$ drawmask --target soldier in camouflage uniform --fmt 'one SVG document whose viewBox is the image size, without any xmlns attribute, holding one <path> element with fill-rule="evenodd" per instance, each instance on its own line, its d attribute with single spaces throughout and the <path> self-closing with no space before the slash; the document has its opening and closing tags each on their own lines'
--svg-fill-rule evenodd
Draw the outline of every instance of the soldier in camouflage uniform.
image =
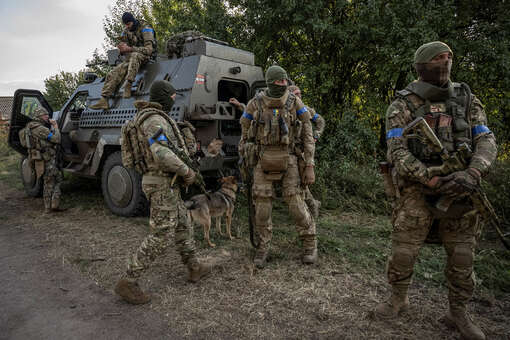
<svg viewBox="0 0 510 340">
<path fill-rule="evenodd" d="M 205 37 L 201 32 L 195 31 L 190 30 L 176 34 L 170 37 L 167 42 L 167 54 L 169 58 L 180 58 L 184 56 L 183 54 L 184 44 L 188 41 L 199 38 L 203 38 Z"/>
<path fill-rule="evenodd" d="M 61 192 L 60 187 L 62 180 L 62 173 L 59 169 L 57 163 L 57 146 L 61 140 L 60 132 L 56 121 L 49 119 L 49 114 L 45 109 L 38 107 L 35 111 L 35 115 L 36 119 L 27 124 L 27 128 L 30 132 L 31 147 L 29 150 L 29 159 L 35 168 L 37 178 L 43 177 L 43 196 L 45 209 L 45 213 L 49 213 L 52 211 L 59 211 L 60 200 Z"/>
<path fill-rule="evenodd" d="M 392 295 L 389 301 L 379 304 L 375 310 L 375 316 L 383 318 L 393 318 L 409 307 L 408 289 L 413 273 L 413 267 L 420 249 L 433 225 L 437 226 L 439 235 L 448 257 L 445 270 L 449 291 L 449 311 L 446 317 L 447 322 L 455 325 L 466 339 L 485 339 L 485 335 L 478 326 L 473 323 L 466 311 L 466 306 L 473 293 L 475 285 L 473 267 L 474 253 L 477 237 L 480 233 L 479 214 L 475 211 L 467 193 L 480 185 L 481 176 L 485 175 L 496 157 L 497 150 L 494 135 L 487 126 L 487 119 L 481 102 L 473 95 L 466 84 L 451 82 L 450 75 L 453 53 L 447 45 L 441 42 L 432 42 L 423 45 L 415 52 L 414 64 L 420 79 L 409 84 L 405 90 L 398 91 L 396 100 L 389 106 L 386 115 L 388 162 L 393 165 L 392 175 L 396 182 L 397 199 L 393 213 L 392 253 L 388 260 L 387 275 L 392 288 Z M 428 167 L 442 164 L 440 155 L 434 152 L 432 147 L 415 138 L 404 139 L 402 135 L 403 128 L 417 117 L 424 117 L 449 152 L 454 152 L 466 142 L 474 152 L 465 170 L 455 172 L 443 177 L 429 176 Z M 441 215 L 433 206 L 442 195 L 456 199 L 449 210 Z"/>
<path fill-rule="evenodd" d="M 302 261 L 307 264 L 315 263 L 318 257 L 316 231 L 315 223 L 303 199 L 302 190 L 302 184 L 306 186 L 314 183 L 315 179 L 314 170 L 314 152 L 315 148 L 310 117 L 308 110 L 298 98 L 287 90 L 288 78 L 284 69 L 278 66 L 271 66 L 266 73 L 267 90 L 256 95 L 247 105 L 245 111 L 240 119 L 242 134 L 239 149 L 245 159 L 257 159 L 254 165 L 252 190 L 255 207 L 255 227 L 260 239 L 260 245 L 256 252 L 254 263 L 258 268 L 263 268 L 267 257 L 272 236 L 272 223 L 271 219 L 272 201 L 274 193 L 273 182 L 281 183 L 284 201 L 288 204 L 290 213 L 296 223 L 297 229 L 303 244 L 303 252 Z M 302 143 L 304 150 L 303 154 L 295 148 L 298 143 Z M 298 157 L 303 160 L 301 170 L 298 166 Z"/>
<path fill-rule="evenodd" d="M 109 109 L 108 98 L 112 97 L 119 85 L 126 79 L 124 87 L 123 96 L 125 98 L 131 97 L 131 91 L 133 82 L 140 67 L 152 58 L 157 54 L 155 31 L 151 26 L 140 20 L 135 19 L 131 13 L 125 12 L 122 17 L 122 20 L 125 25 L 125 29 L 122 33 L 120 39 L 121 41 L 118 46 L 120 53 L 125 56 L 125 60 L 114 68 L 106 77 L 102 91 L 100 100 L 90 108 L 94 109 L 104 109 Z"/>
<path fill-rule="evenodd" d="M 313 109 L 307 106 L 311 119 L 314 139 L 316 143 L 324 132 L 325 126 L 325 122 L 324 118 Z M 308 186 L 304 187 L 304 196 L 305 202 L 312 213 L 315 219 L 317 220 L 319 213 L 321 202 L 315 199 L 312 194 Z M 289 91 L 299 98 L 302 99 L 301 91 L 299 87 L 295 85 L 289 86 Z"/>
<path fill-rule="evenodd" d="M 170 111 L 176 94 L 174 89 L 169 82 L 161 80 L 154 82 L 150 90 L 150 102 L 140 101 L 134 102 L 138 111 L 136 119 L 141 115 L 153 114 L 141 123 L 141 130 L 144 137 L 148 140 L 149 150 L 144 150 L 144 158 L 148 171 L 142 175 L 142 188 L 147 198 L 150 202 L 150 233 L 144 240 L 136 252 L 128 261 L 127 273 L 128 279 L 123 279 L 119 281 L 115 289 L 116 293 L 129 303 L 140 304 L 150 301 L 149 296 L 142 291 L 135 279 L 140 276 L 143 271 L 147 269 L 154 259 L 165 252 L 169 245 L 171 236 L 175 233 L 175 243 L 184 263 L 188 269 L 187 279 L 192 282 L 198 282 L 201 277 L 210 272 L 210 265 L 200 261 L 197 257 L 193 237 L 193 230 L 189 215 L 181 198 L 180 186 L 187 186 L 193 184 L 195 180 L 195 172 L 184 163 L 169 147 L 169 143 L 173 143 L 179 149 L 186 150 L 186 145 L 183 137 L 174 121 L 165 119 L 163 115 Z"/>
</svg>

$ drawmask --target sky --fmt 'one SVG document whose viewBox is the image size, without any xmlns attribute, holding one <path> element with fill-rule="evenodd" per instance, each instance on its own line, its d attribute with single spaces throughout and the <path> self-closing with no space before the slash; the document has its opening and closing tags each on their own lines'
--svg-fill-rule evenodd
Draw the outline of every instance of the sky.
<svg viewBox="0 0 510 340">
<path fill-rule="evenodd" d="M 90 59 L 95 48 L 102 52 L 104 42 L 103 19 L 105 15 L 109 13 L 108 6 L 113 4 L 114 0 L 0 0 L 0 16 L 3 22 L 0 26 L 0 43 L 2 47 L 0 51 L 0 96 L 12 96 L 15 90 L 20 88 L 44 90 L 44 80 L 60 71 L 75 72 L 85 68 L 86 59 Z"/>
</svg>

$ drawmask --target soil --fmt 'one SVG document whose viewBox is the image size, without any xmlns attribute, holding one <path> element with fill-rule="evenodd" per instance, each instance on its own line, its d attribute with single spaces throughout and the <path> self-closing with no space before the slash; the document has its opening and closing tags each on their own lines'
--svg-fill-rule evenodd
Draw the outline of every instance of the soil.
<svg viewBox="0 0 510 340">
<path fill-rule="evenodd" d="M 284 338 L 357 339 L 458 339 L 459 333 L 445 326 L 442 318 L 447 309 L 447 289 L 414 282 L 410 291 L 411 309 L 400 318 L 392 321 L 374 321 L 370 311 L 389 294 L 382 269 L 375 273 L 353 271 L 344 263 L 323 256 L 317 265 L 303 267 L 299 260 L 300 254 L 296 239 L 292 238 L 273 245 L 267 268 L 256 271 L 251 262 L 253 254 L 246 235 L 231 241 L 216 242 L 219 246 L 212 250 L 199 241 L 200 255 L 216 258 L 222 256 L 225 248 L 231 255 L 217 266 L 211 276 L 196 284 L 185 282 L 185 269 L 174 249 L 159 257 L 140 282 L 141 286 L 153 295 L 151 303 L 143 306 L 131 306 L 119 300 L 113 292 L 113 287 L 125 270 L 126 260 L 136 249 L 147 232 L 148 218 L 122 218 L 113 215 L 100 204 L 73 205 L 65 212 L 43 216 L 42 199 L 26 198 L 23 193 L 0 182 L 0 259 L 1 277 L 0 338 L 12 339 L 99 338 L 213 338 L 280 339 Z M 510 295 L 497 299 L 477 293 L 469 310 L 489 339 L 507 339 L 510 332 Z M 234 218 L 234 230 L 239 230 L 243 222 Z M 212 235 L 217 241 L 220 236 Z"/>
</svg>

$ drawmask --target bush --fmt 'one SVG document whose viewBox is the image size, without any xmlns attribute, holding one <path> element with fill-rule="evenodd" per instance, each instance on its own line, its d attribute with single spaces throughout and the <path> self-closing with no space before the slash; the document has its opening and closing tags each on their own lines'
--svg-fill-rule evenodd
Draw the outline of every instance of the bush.
<svg viewBox="0 0 510 340">
<path fill-rule="evenodd" d="M 316 161 L 317 183 L 311 188 L 315 196 L 323 202 L 323 207 L 330 209 L 340 209 L 350 211 L 361 211 L 373 213 L 385 213 L 389 211 L 382 183 L 382 179 L 378 172 L 377 157 L 377 150 L 378 136 L 368 125 L 357 119 L 356 115 L 351 112 L 347 112 L 339 120 L 328 120 L 326 130 L 316 148 Z"/>
</svg>

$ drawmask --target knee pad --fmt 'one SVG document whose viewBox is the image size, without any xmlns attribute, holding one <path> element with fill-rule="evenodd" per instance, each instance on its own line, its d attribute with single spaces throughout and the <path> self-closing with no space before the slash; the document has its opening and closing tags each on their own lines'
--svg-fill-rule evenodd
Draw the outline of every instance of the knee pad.
<svg viewBox="0 0 510 340">
<path fill-rule="evenodd" d="M 451 265 L 455 267 L 464 268 L 469 268 L 473 266 L 473 251 L 470 246 L 471 245 L 465 244 L 459 244 L 454 246 L 450 261 Z"/>
</svg>

